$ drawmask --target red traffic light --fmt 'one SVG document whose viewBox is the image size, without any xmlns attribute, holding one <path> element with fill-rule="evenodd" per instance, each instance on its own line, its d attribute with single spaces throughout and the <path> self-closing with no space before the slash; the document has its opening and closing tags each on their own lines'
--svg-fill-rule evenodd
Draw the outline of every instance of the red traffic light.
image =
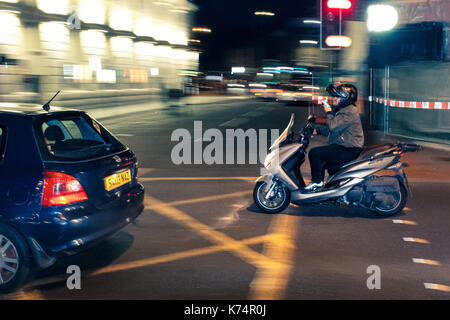
<svg viewBox="0 0 450 320">
<path fill-rule="evenodd" d="M 352 6 L 352 2 L 349 0 L 328 0 L 327 3 L 327 7 L 331 9 L 350 9 Z"/>
</svg>

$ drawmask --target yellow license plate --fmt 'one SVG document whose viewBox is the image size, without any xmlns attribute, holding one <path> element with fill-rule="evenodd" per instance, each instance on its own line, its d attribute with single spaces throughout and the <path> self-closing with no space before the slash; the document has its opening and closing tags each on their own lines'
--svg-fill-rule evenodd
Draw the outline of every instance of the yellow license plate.
<svg viewBox="0 0 450 320">
<path fill-rule="evenodd" d="M 106 191 L 110 191 L 126 184 L 127 183 L 131 182 L 131 169 L 126 171 L 114 174 L 105 178 L 104 180 L 105 186 Z"/>
</svg>

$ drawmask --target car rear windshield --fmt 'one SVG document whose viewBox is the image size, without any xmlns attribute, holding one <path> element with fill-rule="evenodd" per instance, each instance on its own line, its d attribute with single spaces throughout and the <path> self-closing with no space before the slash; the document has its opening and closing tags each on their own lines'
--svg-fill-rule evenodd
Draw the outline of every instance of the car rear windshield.
<svg viewBox="0 0 450 320">
<path fill-rule="evenodd" d="M 117 152 L 126 148 L 103 127 L 96 121 L 85 114 L 79 113 L 75 114 L 64 114 L 52 115 L 39 119 L 35 125 L 36 134 L 40 148 L 45 160 L 85 160 Z"/>
</svg>

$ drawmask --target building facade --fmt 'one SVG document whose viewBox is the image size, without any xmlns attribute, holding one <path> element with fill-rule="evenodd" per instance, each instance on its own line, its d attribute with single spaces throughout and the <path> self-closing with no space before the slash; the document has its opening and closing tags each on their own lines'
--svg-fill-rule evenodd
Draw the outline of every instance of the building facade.
<svg viewBox="0 0 450 320">
<path fill-rule="evenodd" d="M 3 101 L 25 100 L 42 101 L 58 90 L 65 92 L 60 99 L 82 99 L 91 97 L 124 96 L 146 96 L 170 89 L 182 89 L 187 75 L 198 70 L 199 53 L 188 46 L 192 17 L 197 8 L 186 0 L 9 0 L 0 2 L 0 95 Z"/>
</svg>

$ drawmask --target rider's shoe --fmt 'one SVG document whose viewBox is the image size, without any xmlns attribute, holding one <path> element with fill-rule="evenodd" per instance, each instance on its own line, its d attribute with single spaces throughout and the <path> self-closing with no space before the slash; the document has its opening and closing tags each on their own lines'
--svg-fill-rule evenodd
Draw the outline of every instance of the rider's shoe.
<svg viewBox="0 0 450 320">
<path fill-rule="evenodd" d="M 315 191 L 319 190 L 323 187 L 324 183 L 322 181 L 320 182 L 312 182 L 305 187 L 305 191 Z"/>
</svg>

